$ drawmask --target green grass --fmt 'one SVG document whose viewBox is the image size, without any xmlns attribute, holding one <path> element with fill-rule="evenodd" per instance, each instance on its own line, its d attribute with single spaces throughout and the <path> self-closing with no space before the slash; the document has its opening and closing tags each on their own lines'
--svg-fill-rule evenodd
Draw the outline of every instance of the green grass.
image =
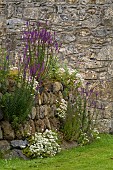
<svg viewBox="0 0 113 170">
<path fill-rule="evenodd" d="M 0 170 L 113 170 L 113 136 L 109 135 L 101 135 L 101 139 L 99 139 L 91 144 L 86 146 L 75 148 L 68 150 L 63 151 L 54 157 L 50 158 L 40 159 L 29 160 L 27 161 L 15 159 L 16 160 L 0 160 Z"/>
</svg>

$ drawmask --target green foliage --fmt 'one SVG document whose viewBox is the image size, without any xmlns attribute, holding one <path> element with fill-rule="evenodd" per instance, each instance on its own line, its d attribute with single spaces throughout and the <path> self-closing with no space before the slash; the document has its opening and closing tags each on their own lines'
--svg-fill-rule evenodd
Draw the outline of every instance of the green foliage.
<svg viewBox="0 0 113 170">
<path fill-rule="evenodd" d="M 1 100 L 1 104 L 4 115 L 4 118 L 10 122 L 11 122 L 14 127 L 17 128 L 20 123 L 24 123 L 22 122 L 25 121 L 27 117 L 31 110 L 33 102 L 33 98 L 29 90 L 30 89 L 23 88 L 25 87 L 21 87 L 19 88 L 15 88 L 14 92 L 12 93 L 5 93 L 2 98 Z"/>
<path fill-rule="evenodd" d="M 63 125 L 62 130 L 64 134 L 64 138 L 69 141 L 75 140 L 78 143 L 82 145 L 84 145 L 91 142 L 96 138 L 98 137 L 98 131 L 99 130 L 95 129 L 96 123 L 97 114 L 98 114 L 97 110 L 95 107 L 93 113 L 89 111 L 88 104 L 88 100 L 87 100 L 85 95 L 83 96 L 78 92 L 76 92 L 75 97 L 76 99 L 74 103 L 68 102 L 66 117 Z"/>
<path fill-rule="evenodd" d="M 5 92 L 7 89 L 7 79 L 9 71 L 9 57 L 8 57 L 5 49 L 0 49 L 0 91 Z"/>
<path fill-rule="evenodd" d="M 66 64 L 62 64 L 58 59 L 57 57 L 53 57 L 51 60 L 50 65 L 49 63 L 49 67 L 48 78 L 51 80 L 56 80 L 62 83 L 64 88 L 63 90 L 63 94 L 64 98 L 68 96 L 69 95 L 69 91 L 73 90 L 71 89 L 77 89 L 80 85 L 81 87 L 82 81 L 81 77 L 78 77 L 78 75 L 79 75 L 77 70 L 75 68 L 74 70 L 69 68 L 68 68 Z"/>
<path fill-rule="evenodd" d="M 3 159 L 3 153 L 4 152 L 0 151 L 0 159 Z"/>
<path fill-rule="evenodd" d="M 73 140 L 77 140 L 80 134 L 79 135 L 80 131 L 80 124 L 79 120 L 80 122 L 77 112 L 74 111 L 74 107 L 69 103 L 68 102 L 67 112 L 63 127 L 63 129 L 62 129 L 64 134 L 64 138 L 69 141 Z"/>
<path fill-rule="evenodd" d="M 52 57 L 51 57 L 48 68 L 48 78 L 52 80 L 53 79 L 59 79 L 59 74 L 58 74 L 60 67 L 59 61 L 57 57 L 58 56 L 54 56 Z"/>
</svg>

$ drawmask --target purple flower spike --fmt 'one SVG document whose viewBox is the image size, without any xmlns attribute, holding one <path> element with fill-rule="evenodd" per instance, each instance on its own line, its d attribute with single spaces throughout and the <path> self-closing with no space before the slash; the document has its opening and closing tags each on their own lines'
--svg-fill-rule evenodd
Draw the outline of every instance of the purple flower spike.
<svg viewBox="0 0 113 170">
<path fill-rule="evenodd" d="M 39 22 L 37 22 L 37 26 L 40 27 L 41 25 L 41 23 Z"/>
<path fill-rule="evenodd" d="M 6 56 L 6 60 L 8 61 L 9 60 L 9 56 Z"/>
<path fill-rule="evenodd" d="M 25 45 L 24 50 L 23 60 L 21 62 L 22 68 L 23 66 L 22 70 L 26 72 L 26 68 L 27 70 L 27 77 L 29 73 L 29 75 L 31 79 L 36 78 L 39 82 L 41 79 L 43 75 L 44 77 L 45 71 L 45 70 L 49 70 L 45 68 L 49 66 L 50 57 L 54 55 L 54 52 L 58 52 L 59 46 L 55 38 L 55 31 L 52 35 L 52 32 L 49 30 L 48 29 L 47 23 L 40 22 L 34 23 L 27 21 L 26 25 L 27 27 L 28 28 L 24 30 L 23 33 L 22 39 Z"/>
<path fill-rule="evenodd" d="M 55 46 L 56 52 L 58 49 L 58 43 L 56 41 Z"/>
<path fill-rule="evenodd" d="M 92 95 L 94 89 L 91 89 L 90 91 L 90 95 Z"/>
<path fill-rule="evenodd" d="M 88 86 L 92 83 L 88 82 L 87 81 L 86 86 Z"/>
<path fill-rule="evenodd" d="M 96 97 L 100 94 L 96 91 L 95 95 L 96 93 Z"/>
<path fill-rule="evenodd" d="M 29 21 L 27 21 L 26 24 L 27 28 L 29 25 Z"/>
</svg>

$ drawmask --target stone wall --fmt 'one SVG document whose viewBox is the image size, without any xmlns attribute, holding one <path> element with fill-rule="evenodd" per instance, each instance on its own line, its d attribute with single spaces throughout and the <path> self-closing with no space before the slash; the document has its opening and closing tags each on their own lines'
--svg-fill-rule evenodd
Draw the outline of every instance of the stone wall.
<svg viewBox="0 0 113 170">
<path fill-rule="evenodd" d="M 51 26 L 52 30 L 56 31 L 58 41 L 62 42 L 62 47 L 59 55 L 62 61 L 67 61 L 70 67 L 79 69 L 82 75 L 85 79 L 93 84 L 97 84 L 98 87 L 100 91 L 100 98 L 99 100 L 100 106 L 103 105 L 105 109 L 101 114 L 101 118 L 99 122 L 106 130 L 108 133 L 110 128 L 113 132 L 113 71 L 112 65 L 113 66 L 113 18 L 113 0 L 22 0 L 6 0 L 6 5 L 4 0 L 2 0 L 0 8 L 5 15 L 1 15 L 2 19 L 0 21 L 4 20 L 7 24 L 7 32 L 6 36 L 8 49 L 9 49 L 11 57 L 15 56 L 18 51 L 19 51 L 21 44 L 20 32 L 23 28 L 24 23 L 28 20 L 36 21 L 37 20 L 47 20 Z M 98 85 L 101 81 L 101 86 Z"/>
</svg>

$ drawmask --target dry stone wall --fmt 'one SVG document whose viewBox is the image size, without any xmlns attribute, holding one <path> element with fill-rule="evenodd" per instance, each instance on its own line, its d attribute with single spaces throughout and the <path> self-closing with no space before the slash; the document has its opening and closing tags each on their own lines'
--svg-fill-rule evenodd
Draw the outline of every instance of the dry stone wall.
<svg viewBox="0 0 113 170">
<path fill-rule="evenodd" d="M 2 38 L 0 41 L 1 43 L 4 38 L 4 27 L 6 30 L 6 44 L 10 52 L 10 56 L 13 58 L 20 49 L 21 43 L 20 32 L 23 28 L 23 26 L 27 20 L 38 21 L 48 21 L 50 25 L 52 30 L 56 31 L 58 41 L 62 42 L 62 47 L 60 50 L 59 56 L 62 61 L 66 61 L 70 67 L 79 69 L 82 75 L 85 79 L 93 84 L 97 85 L 100 91 L 100 96 L 99 101 L 100 107 L 102 106 L 106 109 L 100 113 L 100 117 L 99 124 L 101 124 L 101 131 L 107 131 L 105 132 L 113 131 L 113 0 L 0 0 L 0 29 L 1 31 L 0 35 Z"/>
</svg>

